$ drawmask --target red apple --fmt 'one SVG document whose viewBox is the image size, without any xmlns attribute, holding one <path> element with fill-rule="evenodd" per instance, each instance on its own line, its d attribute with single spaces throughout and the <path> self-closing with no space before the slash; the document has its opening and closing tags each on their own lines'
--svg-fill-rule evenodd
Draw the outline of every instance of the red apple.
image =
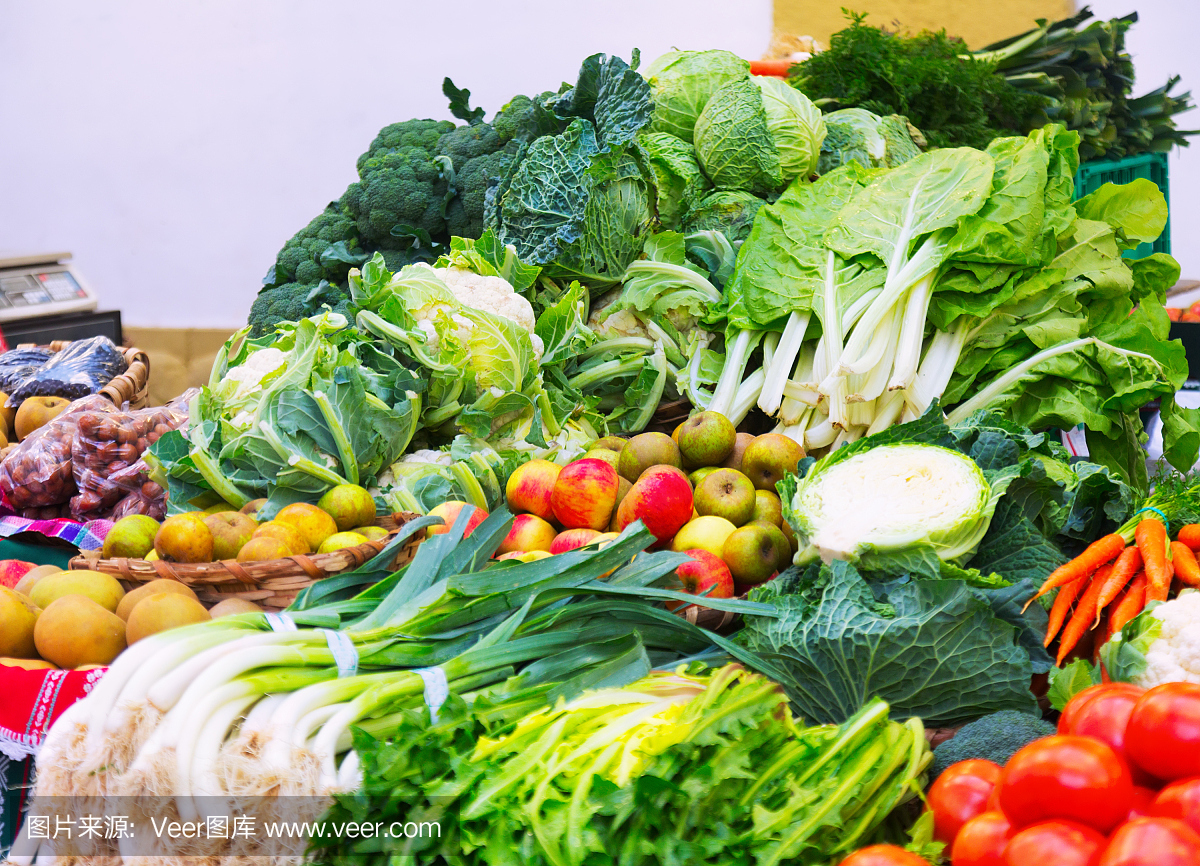
<svg viewBox="0 0 1200 866">
<path fill-rule="evenodd" d="M 554 516 L 565 529 L 589 528 L 595 530 L 605 530 L 608 526 L 619 488 L 617 471 L 607 462 L 594 458 L 584 458 L 570 463 L 561 470 L 554 485 L 551 500 Z"/>
<path fill-rule="evenodd" d="M 660 541 L 669 540 L 691 519 L 693 511 L 693 492 L 686 475 L 678 468 L 666 465 L 656 465 L 645 470 L 623 500 L 618 510 L 617 529 L 622 531 L 635 520 L 641 519 L 652 534 Z"/>
<path fill-rule="evenodd" d="M 500 560 L 506 560 L 513 559 L 520 560 L 524 553 L 524 551 L 514 550 L 496 556 L 495 559 Z"/>
<path fill-rule="evenodd" d="M 693 560 L 680 566 L 674 572 L 682 583 L 684 592 L 699 595 L 705 595 L 710 598 L 731 598 L 734 594 L 734 584 L 732 574 L 727 566 L 722 560 L 706 550 L 698 549 L 691 549 L 683 552 Z M 672 611 L 684 606 L 682 601 L 668 601 L 665 606 Z"/>
<path fill-rule="evenodd" d="M 510 509 L 515 513 L 528 512 L 548 521 L 553 519 L 553 510 L 551 504 L 551 496 L 562 467 L 546 460 L 535 459 L 520 466 L 510 475 L 506 485 L 506 498 Z"/>
<path fill-rule="evenodd" d="M 558 532 L 551 524 L 534 514 L 520 514 L 515 517 L 509 532 L 498 548 L 498 553 L 523 552 L 535 550 L 549 551 Z"/>
<path fill-rule="evenodd" d="M 559 554 L 580 548 L 590 543 L 602 534 L 595 529 L 581 528 L 564 530 L 556 536 L 550 547 L 550 553 Z"/>
<path fill-rule="evenodd" d="M 454 524 L 464 507 L 469 507 L 467 503 L 459 501 L 448 501 L 431 509 L 428 515 L 443 518 L 444 524 L 429 527 L 427 531 L 428 536 L 447 533 Z M 487 518 L 488 514 L 484 509 L 474 508 L 473 512 L 468 519 L 464 536 L 470 536 L 474 529 Z"/>
<path fill-rule="evenodd" d="M 34 563 L 12 559 L 0 560 L 0 587 L 14 588 L 26 573 L 36 567 Z"/>
</svg>

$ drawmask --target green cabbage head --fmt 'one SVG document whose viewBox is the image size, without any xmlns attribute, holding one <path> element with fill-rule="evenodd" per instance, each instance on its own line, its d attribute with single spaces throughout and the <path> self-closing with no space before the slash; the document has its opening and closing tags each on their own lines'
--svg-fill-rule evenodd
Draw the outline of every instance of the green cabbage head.
<svg viewBox="0 0 1200 866">
<path fill-rule="evenodd" d="M 749 63 L 731 52 L 720 50 L 701 51 L 671 51 L 657 58 L 644 72 L 650 85 L 654 111 L 649 131 L 670 133 L 689 143 L 693 141 L 693 130 L 697 119 L 715 90 L 732 81 L 743 80 L 749 77 Z"/>
<path fill-rule="evenodd" d="M 815 173 L 821 145 L 826 133 L 822 113 L 804 94 L 781 78 L 769 76 L 752 76 L 751 81 L 760 88 L 768 126 L 779 154 L 785 185 L 797 176 L 809 176 Z"/>
<path fill-rule="evenodd" d="M 798 176 L 807 177 L 815 171 L 826 127 L 819 110 L 804 95 L 781 79 L 761 75 L 723 85 L 713 94 L 696 122 L 694 140 L 698 161 L 716 188 L 744 190 L 762 195 L 776 192 Z"/>
<path fill-rule="evenodd" d="M 800 546 L 796 562 L 844 560 L 882 568 L 903 563 L 905 557 L 932 551 L 940 560 L 963 562 L 972 554 L 988 530 L 998 500 L 1009 479 L 992 484 L 972 458 L 951 449 L 929 444 L 903 443 L 867 448 L 841 460 L 836 451 L 814 464 L 804 478 L 798 480 L 787 511 Z"/>
<path fill-rule="evenodd" d="M 758 210 L 767 202 L 749 193 L 733 190 L 714 192 L 704 197 L 683 218 L 683 228 L 686 233 L 711 230 L 721 231 L 731 243 L 743 242 L 749 234 Z"/>
</svg>

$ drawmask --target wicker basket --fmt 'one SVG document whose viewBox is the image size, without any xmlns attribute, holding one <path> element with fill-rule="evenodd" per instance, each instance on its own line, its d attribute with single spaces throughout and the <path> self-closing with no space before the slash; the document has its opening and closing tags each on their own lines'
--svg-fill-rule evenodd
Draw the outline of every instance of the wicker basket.
<svg viewBox="0 0 1200 866">
<path fill-rule="evenodd" d="M 226 599 L 237 598 L 253 602 L 268 611 L 280 611 L 288 607 L 300 592 L 320 579 L 356 568 L 377 555 L 396 532 L 420 515 L 409 513 L 400 513 L 377 520 L 377 524 L 389 530 L 389 537 L 326 554 L 298 555 L 283 559 L 241 563 L 232 560 L 190 564 L 122 558 L 106 559 L 73 558 L 68 565 L 71 569 L 100 571 L 114 576 L 132 587 L 158 579 L 179 580 L 194 590 L 201 602 L 210 607 Z M 419 533 L 404 544 L 391 564 L 394 569 L 412 561 L 423 534 Z"/>
<path fill-rule="evenodd" d="M 732 632 L 742 622 L 740 614 L 703 607 L 693 604 L 679 610 L 678 614 L 693 624 L 709 630 L 725 634 Z M 745 600 L 746 596 L 741 596 L 738 600 Z"/>
<path fill-rule="evenodd" d="M 147 353 L 137 348 L 125 348 L 123 352 L 127 366 L 127 370 L 110 381 L 98 393 L 110 400 L 119 408 L 128 403 L 130 409 L 138 409 L 147 406 L 150 363 Z M 53 353 L 57 353 L 67 347 L 71 341 L 53 341 L 49 345 L 40 347 Z M 16 348 L 39 348 L 34 344 L 21 344 Z"/>
</svg>

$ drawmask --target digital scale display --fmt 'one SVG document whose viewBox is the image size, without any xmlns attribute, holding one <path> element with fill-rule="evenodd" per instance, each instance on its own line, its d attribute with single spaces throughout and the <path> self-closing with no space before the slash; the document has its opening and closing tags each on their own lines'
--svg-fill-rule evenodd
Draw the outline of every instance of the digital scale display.
<svg viewBox="0 0 1200 866">
<path fill-rule="evenodd" d="M 92 310 L 97 307 L 97 298 L 65 262 L 70 259 L 70 254 L 5 258 L 0 255 L 0 322 L 29 318 Z"/>
<path fill-rule="evenodd" d="M 75 279 L 68 271 L 52 273 L 25 274 L 13 277 L 0 277 L 0 307 L 25 307 L 57 301 L 67 301 L 86 298 L 87 294 Z"/>
</svg>

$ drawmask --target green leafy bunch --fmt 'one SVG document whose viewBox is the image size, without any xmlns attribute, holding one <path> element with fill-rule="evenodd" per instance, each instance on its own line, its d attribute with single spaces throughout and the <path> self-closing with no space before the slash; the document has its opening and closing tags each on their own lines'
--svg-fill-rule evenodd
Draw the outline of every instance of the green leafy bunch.
<svg viewBox="0 0 1200 866">
<path fill-rule="evenodd" d="M 530 694 L 515 692 L 507 701 L 492 694 L 453 706 L 432 725 L 423 712 L 409 713 L 394 737 L 385 742 L 361 734 L 356 740 L 365 775 L 362 793 L 340 796 L 324 821 L 340 821 L 363 813 L 439 822 L 442 838 L 373 840 L 351 844 L 315 833 L 317 863 L 331 863 L 356 855 L 364 865 L 407 855 L 461 864 L 730 864 L 827 863 L 886 835 L 884 820 L 895 807 L 912 798 L 931 757 L 920 720 L 889 722 L 887 704 L 875 700 L 841 726 L 801 727 L 793 719 L 776 684 L 735 664 L 709 672 L 658 672 L 623 688 L 602 687 L 529 713 Z"/>
<path fill-rule="evenodd" d="M 963 42 L 940 31 L 908 36 L 866 24 L 866 14 L 844 10 L 850 25 L 832 36 L 827 50 L 794 67 L 790 81 L 813 100 L 827 100 L 829 108 L 859 107 L 878 115 L 902 114 L 924 133 L 932 145 L 940 147 L 969 146 L 983 150 L 994 137 L 1023 133 L 1047 120 L 1042 111 L 1046 98 L 1019 90 L 996 72 L 994 63 L 962 56 L 968 51 Z"/>
</svg>

